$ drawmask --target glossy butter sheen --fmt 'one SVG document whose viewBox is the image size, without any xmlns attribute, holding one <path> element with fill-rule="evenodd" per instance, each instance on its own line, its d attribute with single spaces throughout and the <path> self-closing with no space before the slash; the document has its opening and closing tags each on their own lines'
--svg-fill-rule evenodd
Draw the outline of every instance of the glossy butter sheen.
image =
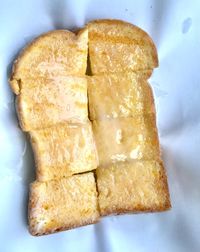
<svg viewBox="0 0 200 252">
<path fill-rule="evenodd" d="M 112 163 L 121 162 L 135 160 L 135 159 L 148 160 L 154 159 L 157 160 L 160 158 L 160 154 L 158 137 L 156 127 L 154 114 L 147 115 L 143 115 L 137 116 L 130 118 L 118 118 L 107 120 L 97 121 L 93 121 L 93 128 L 95 140 L 99 157 L 100 166 L 110 165 L 108 164 Z"/>
<path fill-rule="evenodd" d="M 152 90 L 148 84 L 146 79 L 151 72 L 147 73 L 143 72 L 139 73 L 129 72 L 110 74 L 102 74 L 97 76 L 93 76 L 88 78 L 88 86 L 89 108 L 89 116 L 91 120 L 99 120 L 112 118 L 125 117 L 130 117 L 141 114 L 148 113 L 155 113 L 154 104 Z"/>
</svg>

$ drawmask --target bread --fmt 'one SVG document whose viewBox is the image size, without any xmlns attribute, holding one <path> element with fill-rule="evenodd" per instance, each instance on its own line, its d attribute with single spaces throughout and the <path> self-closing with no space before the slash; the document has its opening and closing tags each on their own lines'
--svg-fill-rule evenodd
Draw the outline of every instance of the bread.
<svg viewBox="0 0 200 252">
<path fill-rule="evenodd" d="M 99 194 L 98 199 L 100 210 L 101 217 L 102 216 L 113 214 L 120 214 L 128 212 L 136 213 L 139 212 L 150 212 L 167 210 L 171 207 L 170 202 L 166 175 L 162 163 L 157 162 L 153 160 L 151 161 L 137 161 L 130 163 L 123 163 L 111 164 L 107 167 L 100 167 L 96 169 L 97 183 L 98 192 Z"/>
<path fill-rule="evenodd" d="M 88 32 L 87 28 L 81 30 L 77 35 L 69 31 L 65 30 L 57 30 L 46 33 L 38 37 L 30 44 L 23 50 L 15 62 L 13 66 L 13 71 L 10 80 L 11 88 L 15 94 L 19 94 L 22 87 L 27 87 L 30 85 L 25 80 L 32 78 L 37 79 L 38 77 L 49 78 L 53 78 L 57 76 L 70 75 L 84 75 L 86 71 L 87 64 L 88 42 Z"/>
<path fill-rule="evenodd" d="M 93 137 L 93 133 L 91 128 L 91 124 L 89 122 L 84 124 L 72 124 L 66 123 L 57 125 L 53 127 L 48 128 L 29 132 L 32 146 L 34 152 L 36 167 L 36 177 L 38 181 L 47 181 L 53 179 L 59 179 L 65 177 L 71 176 L 73 174 L 89 171 L 96 169 L 98 163 L 98 159 L 95 145 Z"/>
<path fill-rule="evenodd" d="M 128 23 L 117 20 L 99 20 L 88 23 L 89 37 L 89 49 L 90 65 L 92 77 L 88 78 L 89 110 L 89 116 L 92 121 L 96 145 L 99 157 L 99 166 L 96 171 L 97 180 L 98 198 L 101 216 L 131 212 L 162 211 L 170 208 L 170 200 L 165 172 L 161 159 L 156 122 L 154 103 L 152 92 L 147 82 L 147 80 L 151 75 L 154 68 L 158 66 L 158 58 L 156 49 L 150 37 L 143 31 L 137 27 Z"/>
<path fill-rule="evenodd" d="M 90 22 L 88 25 L 89 35 L 89 50 L 90 62 L 91 70 L 93 75 L 110 72 L 115 73 L 115 72 L 134 71 L 152 69 L 158 66 L 158 61 L 157 52 L 154 44 L 148 34 L 141 29 L 129 23 L 118 20 L 98 20 Z"/>
<path fill-rule="evenodd" d="M 59 180 L 53 180 L 46 182 L 40 182 L 36 181 L 32 183 L 30 187 L 29 206 L 29 223 L 30 233 L 33 235 L 39 235 L 52 233 L 56 231 L 59 231 L 93 223 L 97 222 L 99 218 L 99 213 L 98 211 L 96 185 L 93 173 L 88 173 L 86 174 L 76 175 L 66 178 Z"/>
<path fill-rule="evenodd" d="M 155 113 L 152 91 L 150 87 L 147 82 L 147 78 L 151 75 L 151 71 L 144 72 L 140 72 L 134 73 L 135 72 L 115 73 L 116 74 L 110 73 L 92 76 L 88 78 L 88 87 L 89 109 L 89 116 L 90 120 L 100 120 L 112 118 L 130 117 L 134 116 L 138 114 Z"/>
<path fill-rule="evenodd" d="M 107 120 L 97 121 L 93 121 L 93 128 L 95 140 L 99 157 L 100 166 L 104 166 L 108 165 L 112 163 L 119 162 L 129 161 L 137 159 L 149 160 L 153 159 L 158 160 L 160 157 L 159 143 L 158 138 L 155 121 L 154 115 L 150 114 L 148 115 L 138 116 L 126 118 L 119 118 Z"/>
<path fill-rule="evenodd" d="M 39 77 L 36 79 L 25 79 L 20 83 L 27 83 L 21 89 L 20 93 L 17 97 L 17 110 L 19 115 L 19 119 L 21 127 L 24 131 L 29 131 L 37 129 L 40 129 L 52 126 L 58 123 L 70 122 L 74 123 L 75 122 L 85 122 L 88 120 L 87 89 L 87 81 L 85 77 L 80 77 L 68 75 L 69 76 L 60 76 L 62 75 L 49 79 Z"/>
<path fill-rule="evenodd" d="M 29 200 L 29 228 L 32 235 L 42 235 L 97 222 L 100 216 L 130 212 L 162 211 L 170 208 L 170 201 L 165 172 L 160 156 L 160 152 L 152 91 L 148 83 L 148 79 L 151 75 L 154 68 L 158 66 L 158 59 L 156 49 L 150 37 L 141 29 L 128 23 L 117 20 L 99 20 L 91 22 L 83 29 L 75 33 L 64 30 L 51 31 L 37 38 L 29 45 L 23 51 L 15 62 L 10 80 L 10 84 L 13 91 L 17 96 L 17 108 L 19 120 L 22 130 L 28 132 L 34 152 L 36 168 L 36 181 L 31 184 Z M 89 118 L 92 122 L 92 128 L 88 118 L 89 109 Z M 96 177 L 91 171 L 96 170 Z"/>
</svg>

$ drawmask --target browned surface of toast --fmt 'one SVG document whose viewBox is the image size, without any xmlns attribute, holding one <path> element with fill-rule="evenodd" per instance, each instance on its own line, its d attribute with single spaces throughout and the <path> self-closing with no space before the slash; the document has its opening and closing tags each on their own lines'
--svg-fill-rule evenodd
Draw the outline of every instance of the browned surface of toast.
<svg viewBox="0 0 200 252">
<path fill-rule="evenodd" d="M 88 122 L 84 124 L 71 124 L 67 123 L 44 129 L 29 132 L 30 138 L 34 153 L 35 157 L 36 168 L 36 177 L 38 181 L 47 181 L 53 179 L 58 179 L 70 176 L 74 174 L 94 170 L 98 165 L 98 159 L 96 151 L 96 147 L 94 142 L 91 124 Z"/>
<path fill-rule="evenodd" d="M 11 88 L 17 96 L 17 110 L 21 128 L 29 134 L 34 152 L 37 178 L 30 186 L 29 207 L 29 228 L 32 235 L 41 235 L 51 233 L 97 222 L 100 216 L 130 212 L 146 212 L 163 211 L 170 208 L 170 200 L 165 171 L 161 160 L 153 96 L 152 91 L 147 80 L 151 75 L 154 68 L 158 66 L 158 58 L 155 46 L 148 34 L 134 25 L 118 20 L 97 20 L 91 22 L 84 28 L 75 33 L 65 30 L 51 31 L 37 38 L 23 50 L 14 64 L 10 82 Z M 91 76 L 85 76 L 87 67 L 91 69 Z M 92 172 L 96 168 L 96 181 Z M 92 126 L 88 120 L 88 110 Z"/>
<path fill-rule="evenodd" d="M 99 196 L 98 195 L 101 216 L 112 214 L 119 214 L 129 212 L 146 212 L 161 211 L 169 209 L 171 207 L 169 197 L 166 174 L 162 164 L 158 162 L 154 161 L 136 161 L 131 163 L 123 163 L 111 164 L 107 167 L 101 167 L 97 168 L 96 172 L 97 176 L 97 181 Z"/>
<path fill-rule="evenodd" d="M 10 80 L 11 87 L 14 93 L 19 94 L 21 87 L 28 86 L 24 80 L 31 78 L 37 79 L 38 77 L 51 78 L 64 75 L 84 75 L 86 71 L 87 64 L 88 42 L 88 29 L 83 29 L 76 35 L 70 31 L 64 30 L 59 30 L 51 31 L 42 35 L 38 37 L 34 40 L 22 51 L 17 59 L 14 63 L 13 67 L 13 71 Z"/>
<path fill-rule="evenodd" d="M 69 122 L 76 123 L 86 122 L 88 119 L 88 110 L 87 87 L 87 79 L 84 77 L 68 76 L 58 76 L 51 79 L 44 78 L 30 79 L 25 79 L 20 83 L 27 83 L 21 89 L 20 93 L 17 97 L 17 111 L 18 111 L 21 128 L 25 131 L 40 129 L 52 126 L 59 123 Z"/>
<path fill-rule="evenodd" d="M 122 72 L 130 70 L 133 71 L 152 69 L 158 66 L 158 58 L 156 48 L 152 40 L 147 33 L 138 27 L 129 23 L 118 20 L 97 20 L 91 22 L 88 24 L 89 36 L 89 48 L 90 62 L 92 74 L 96 75 L 95 74 L 111 72 Z"/>
<path fill-rule="evenodd" d="M 45 182 L 40 182 L 36 181 L 31 184 L 30 188 L 29 215 L 29 219 L 30 231 L 32 235 L 40 235 L 73 228 L 97 222 L 99 217 L 97 198 L 96 185 L 93 173 L 86 173 L 88 174 L 75 175 L 68 178 L 64 178 L 60 180 L 53 180 Z"/>
<path fill-rule="evenodd" d="M 151 88 L 147 82 L 147 78 L 151 75 L 151 71 L 147 71 L 145 72 L 137 72 L 139 73 L 130 72 L 110 74 L 105 74 L 93 76 L 88 78 L 88 88 L 89 110 L 89 116 L 90 120 L 100 120 L 112 118 L 126 117 L 130 117 L 134 116 L 138 114 L 146 114 L 155 112 L 154 105 L 153 96 Z"/>
<path fill-rule="evenodd" d="M 158 58 L 156 49 L 154 44 L 150 37 L 143 31 L 139 28 L 131 24 L 118 20 L 97 20 L 88 23 L 89 37 L 89 51 L 91 72 L 93 76 L 88 79 L 89 109 L 89 117 L 92 121 L 94 133 L 99 159 L 99 166 L 97 169 L 97 187 L 99 194 L 99 202 L 101 215 L 115 214 L 119 214 L 127 212 L 150 212 L 166 210 L 170 208 L 170 200 L 165 172 L 160 155 L 160 150 L 156 122 L 154 102 L 152 92 L 147 82 L 147 80 L 151 75 L 154 68 L 158 66 Z"/>
</svg>

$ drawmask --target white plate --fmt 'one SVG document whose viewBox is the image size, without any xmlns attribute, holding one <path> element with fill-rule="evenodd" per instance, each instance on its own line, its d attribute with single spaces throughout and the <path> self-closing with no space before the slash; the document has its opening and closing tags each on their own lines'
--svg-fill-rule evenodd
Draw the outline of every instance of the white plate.
<svg viewBox="0 0 200 252">
<path fill-rule="evenodd" d="M 200 17 L 199 13 L 200 7 L 199 1 L 180 1 L 156 1 L 104 0 L 94 1 L 90 0 L 80 1 L 73 0 L 69 1 L 34 0 L 30 1 L 8 1 L 0 1 L 0 121 L 0 251 L 9 252 L 72 251 L 106 251 L 167 252 L 200 251 L 200 119 Z M 8 74 L 13 60 L 22 47 L 34 37 L 46 31 L 58 28 L 74 28 L 82 26 L 88 21 L 97 18 L 114 18 L 123 19 L 137 25 L 147 31 L 153 38 L 158 48 L 160 67 L 155 70 L 150 82 L 154 90 L 160 139 L 169 180 L 173 210 L 164 213 L 132 215 L 105 218 L 98 224 L 48 236 L 34 238 L 28 233 L 26 220 L 28 184 L 34 179 L 34 166 L 32 152 L 24 135 L 17 126 L 17 121 L 13 101 L 13 95 L 7 83 Z"/>
</svg>

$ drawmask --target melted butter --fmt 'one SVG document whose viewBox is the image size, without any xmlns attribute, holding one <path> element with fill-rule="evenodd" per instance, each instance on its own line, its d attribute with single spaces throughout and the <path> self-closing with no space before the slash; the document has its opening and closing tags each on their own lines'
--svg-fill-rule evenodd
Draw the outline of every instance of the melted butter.
<svg viewBox="0 0 200 252">
<path fill-rule="evenodd" d="M 140 74 L 130 73 L 105 74 L 88 78 L 88 90 L 89 102 L 90 120 L 100 120 L 108 118 L 129 117 L 146 113 L 152 113 L 154 108 L 152 105 L 153 103 L 153 98 L 151 89 L 142 73 Z"/>
<path fill-rule="evenodd" d="M 118 129 L 116 133 L 116 142 L 117 144 L 121 144 L 122 142 L 122 130 L 120 129 Z"/>
<path fill-rule="evenodd" d="M 155 126 L 154 115 L 146 115 L 144 116 L 137 116 L 130 118 L 118 118 L 100 121 L 93 121 L 93 127 L 95 139 L 96 144 L 99 157 L 99 161 L 102 166 L 107 165 L 114 162 L 121 161 L 128 161 L 138 159 L 159 159 L 160 155 L 158 142 L 158 138 L 157 134 L 155 130 Z"/>
</svg>

